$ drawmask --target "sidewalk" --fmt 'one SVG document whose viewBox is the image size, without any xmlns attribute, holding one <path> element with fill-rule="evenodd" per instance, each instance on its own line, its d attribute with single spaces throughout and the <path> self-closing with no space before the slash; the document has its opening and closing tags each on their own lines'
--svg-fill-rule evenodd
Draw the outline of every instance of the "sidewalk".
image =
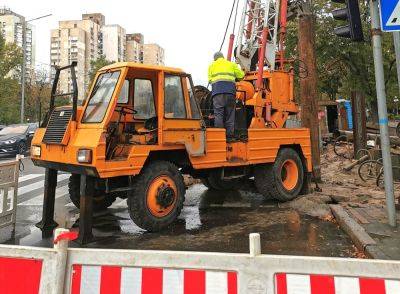
<svg viewBox="0 0 400 294">
<path fill-rule="evenodd" d="M 352 204 L 341 204 L 337 205 L 331 205 L 331 208 L 336 219 L 340 225 L 350 236 L 357 245 L 365 250 L 366 254 L 375 259 L 381 259 L 400 260 L 400 213 L 398 210 L 397 214 L 398 226 L 394 228 L 388 225 L 386 214 L 386 209 L 383 205 L 359 204 L 356 205 Z"/>
</svg>

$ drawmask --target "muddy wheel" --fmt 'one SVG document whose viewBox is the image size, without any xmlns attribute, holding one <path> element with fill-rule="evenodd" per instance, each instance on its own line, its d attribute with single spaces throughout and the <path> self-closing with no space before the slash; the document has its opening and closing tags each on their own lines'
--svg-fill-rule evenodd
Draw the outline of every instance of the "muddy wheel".
<svg viewBox="0 0 400 294">
<path fill-rule="evenodd" d="M 116 199 L 116 195 L 107 193 L 103 191 L 95 189 L 95 194 L 93 200 L 93 210 L 98 211 L 105 210 L 113 204 Z M 69 195 L 72 203 L 79 209 L 80 207 L 80 175 L 76 174 L 72 174 L 69 179 L 68 187 L 69 189 Z"/>
<path fill-rule="evenodd" d="M 134 189 L 128 196 L 128 205 L 131 218 L 139 227 L 154 232 L 162 230 L 172 224 L 178 217 L 183 207 L 185 192 L 185 187 L 183 178 L 177 167 L 170 162 L 162 161 L 155 161 L 145 167 L 141 173 L 137 178 Z"/>
<path fill-rule="evenodd" d="M 210 189 L 219 190 L 219 191 L 230 190 L 235 190 L 239 189 L 242 183 L 242 179 L 223 180 L 221 177 L 221 170 L 211 171 L 207 178 L 202 181 L 204 185 Z"/>
<path fill-rule="evenodd" d="M 200 179 L 203 185 L 210 189 L 211 188 L 210 184 L 208 180 L 208 178 L 202 178 Z"/>
<path fill-rule="evenodd" d="M 267 198 L 274 198 L 283 202 L 292 200 L 298 196 L 302 188 L 304 176 L 304 171 L 302 162 L 300 157 L 296 151 L 290 148 L 287 148 L 280 150 L 274 163 L 272 164 L 259 165 L 254 168 L 255 183 L 257 190 Z"/>
</svg>

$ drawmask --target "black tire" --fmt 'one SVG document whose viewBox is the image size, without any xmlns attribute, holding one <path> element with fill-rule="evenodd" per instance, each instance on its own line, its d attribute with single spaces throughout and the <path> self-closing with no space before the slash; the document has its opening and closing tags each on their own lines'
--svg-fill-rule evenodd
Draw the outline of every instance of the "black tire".
<svg viewBox="0 0 400 294">
<path fill-rule="evenodd" d="M 365 182 L 369 181 L 367 180 L 372 180 L 377 178 L 380 172 L 380 169 L 383 165 L 376 160 L 366 160 L 359 165 L 358 170 L 358 174 L 361 180 Z"/>
<path fill-rule="evenodd" d="M 299 155 L 294 149 L 289 148 L 285 148 L 280 150 L 274 163 L 270 164 L 264 164 L 255 166 L 254 170 L 255 184 L 259 192 L 267 198 L 274 198 L 277 200 L 284 202 L 292 200 L 298 196 L 302 189 L 304 177 L 304 171 L 303 164 Z M 297 177 L 294 178 L 293 188 L 289 189 L 284 186 L 284 182 L 287 175 L 283 174 L 289 171 L 283 170 L 284 166 L 288 161 L 293 167 L 296 166 L 297 170 L 292 173 L 294 177 L 297 172 Z"/>
<path fill-rule="evenodd" d="M 203 185 L 210 189 L 211 189 L 211 186 L 208 180 L 208 178 L 202 178 L 200 179 Z"/>
<path fill-rule="evenodd" d="M 166 161 L 154 161 L 143 168 L 142 172 L 137 177 L 134 184 L 134 189 L 128 196 L 128 206 L 131 218 L 137 226 L 151 232 L 156 232 L 166 228 L 174 222 L 180 214 L 183 207 L 185 196 L 185 186 L 182 174 L 174 164 Z M 165 215 L 158 215 L 153 214 L 148 204 L 149 191 L 152 184 L 161 177 L 169 178 L 167 179 L 176 186 L 175 192 L 169 184 L 162 186 L 171 191 L 173 202 L 169 204 L 170 200 L 165 200 L 169 203 L 164 205 L 161 209 L 171 210 Z M 160 194 L 161 187 L 159 188 L 156 197 L 164 197 L 164 194 Z M 157 205 L 162 205 L 157 202 Z"/>
<path fill-rule="evenodd" d="M 95 190 L 95 194 L 93 200 L 93 210 L 97 212 L 97 211 L 101 211 L 106 209 L 114 203 L 116 199 L 116 195 L 104 192 L 99 190 Z M 72 174 L 69 179 L 68 187 L 69 189 L 69 195 L 72 203 L 79 209 L 80 207 L 80 174 Z"/>
<path fill-rule="evenodd" d="M 210 172 L 207 178 L 203 181 L 202 181 L 204 185 L 208 187 L 210 189 L 219 190 L 217 191 L 235 190 L 239 189 L 242 184 L 242 180 L 241 178 L 229 180 L 223 180 L 221 177 L 221 170 L 215 170 Z"/>
<path fill-rule="evenodd" d="M 23 155 L 25 154 L 27 149 L 25 148 L 27 147 L 25 142 L 23 141 L 21 141 L 18 145 L 17 154 Z"/>
</svg>

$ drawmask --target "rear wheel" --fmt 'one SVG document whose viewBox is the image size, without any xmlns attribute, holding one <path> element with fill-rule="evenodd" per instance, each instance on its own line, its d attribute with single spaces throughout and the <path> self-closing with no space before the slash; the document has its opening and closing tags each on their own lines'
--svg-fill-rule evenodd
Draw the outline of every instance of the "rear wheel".
<svg viewBox="0 0 400 294">
<path fill-rule="evenodd" d="M 274 163 L 270 164 L 257 165 L 254 170 L 255 180 L 255 184 L 259 192 L 267 198 L 274 198 L 283 202 L 292 200 L 298 196 L 302 188 L 304 176 L 303 164 L 300 157 L 296 151 L 290 148 L 287 148 L 280 150 Z"/>
<path fill-rule="evenodd" d="M 116 199 L 116 195 L 114 194 L 106 193 L 101 190 L 95 189 L 94 193 L 93 204 L 93 210 L 98 211 L 105 210 L 113 204 Z M 69 183 L 68 185 L 69 191 L 69 195 L 72 202 L 79 210 L 80 206 L 80 174 L 72 174 L 69 179 Z"/>
<path fill-rule="evenodd" d="M 145 167 L 136 180 L 134 189 L 128 197 L 128 205 L 131 218 L 138 226 L 146 230 L 155 232 L 164 229 L 173 223 L 179 215 L 183 207 L 185 191 L 185 187 L 183 178 L 177 167 L 172 163 L 164 161 L 155 161 Z"/>
<path fill-rule="evenodd" d="M 202 182 L 207 188 L 221 191 L 228 190 L 235 190 L 239 189 L 242 183 L 242 179 L 241 178 L 233 179 L 228 180 L 222 179 L 222 174 L 221 170 L 216 170 L 210 172 L 207 178 L 203 179 L 202 178 Z"/>
</svg>

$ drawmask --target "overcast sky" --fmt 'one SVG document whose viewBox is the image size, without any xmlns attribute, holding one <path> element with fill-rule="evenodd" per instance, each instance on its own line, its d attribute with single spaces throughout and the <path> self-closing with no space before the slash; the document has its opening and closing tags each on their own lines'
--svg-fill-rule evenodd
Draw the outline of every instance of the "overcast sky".
<svg viewBox="0 0 400 294">
<path fill-rule="evenodd" d="M 214 52 L 219 49 L 232 4 L 232 0 L 177 0 L 157 1 L 151 0 L 143 1 L 133 0 L 129 1 L 115 0 L 79 0 L 58 1 L 50 0 L 9 0 L 0 2 L 0 6 L 5 6 L 29 19 L 52 13 L 51 17 L 39 20 L 33 22 L 36 30 L 36 58 L 37 64 L 49 64 L 50 44 L 50 30 L 58 27 L 58 21 L 81 19 L 81 14 L 98 12 L 105 15 L 107 24 L 118 24 L 125 28 L 127 33 L 139 32 L 144 34 L 146 44 L 156 42 L 166 50 L 166 65 L 175 67 L 179 67 L 192 74 L 196 83 L 207 83 L 207 69 Z"/>
</svg>

